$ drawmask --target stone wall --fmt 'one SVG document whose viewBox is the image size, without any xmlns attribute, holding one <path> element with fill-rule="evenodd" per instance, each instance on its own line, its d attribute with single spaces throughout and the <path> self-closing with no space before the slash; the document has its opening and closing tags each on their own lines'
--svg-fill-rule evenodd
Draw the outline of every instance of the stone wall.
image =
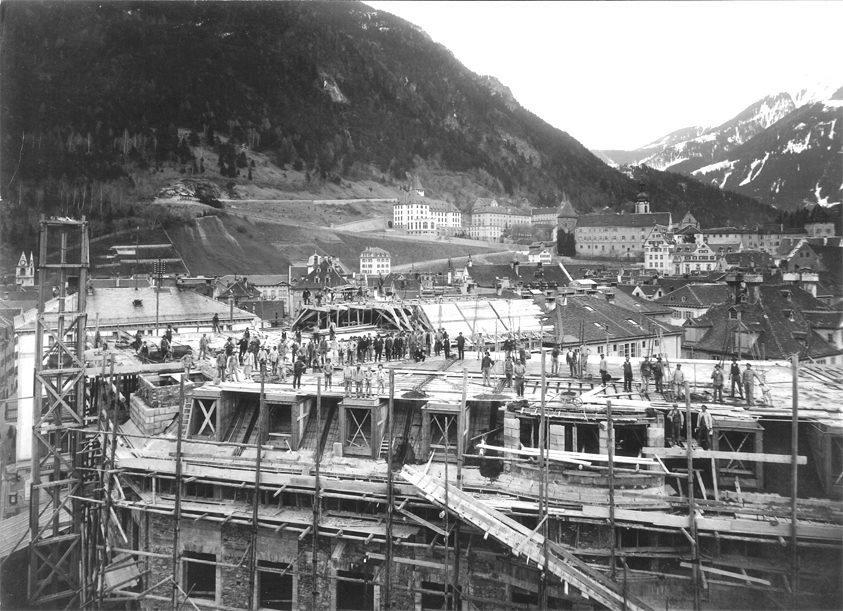
<svg viewBox="0 0 843 611">
<path fill-rule="evenodd" d="M 154 408 L 147 404 L 138 394 L 133 394 L 130 399 L 130 417 L 132 421 L 144 435 L 156 435 L 161 433 L 172 421 L 179 409 L 177 404 L 171 406 L 165 407 Z"/>
<path fill-rule="evenodd" d="M 152 375 L 138 376 L 138 387 L 136 394 L 141 396 L 148 405 L 156 409 L 166 407 L 177 406 L 179 402 L 180 388 L 178 381 L 174 383 L 160 383 L 164 380 L 173 381 L 173 378 L 168 376 Z M 186 380 L 185 389 L 193 388 L 194 383 Z"/>
</svg>

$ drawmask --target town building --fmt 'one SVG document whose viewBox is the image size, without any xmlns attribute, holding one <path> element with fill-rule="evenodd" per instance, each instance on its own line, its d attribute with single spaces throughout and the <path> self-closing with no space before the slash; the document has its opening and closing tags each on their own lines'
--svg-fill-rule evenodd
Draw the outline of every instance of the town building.
<svg viewBox="0 0 843 611">
<path fill-rule="evenodd" d="M 760 273 L 733 271 L 726 276 L 730 295 L 726 302 L 713 307 L 705 315 L 687 322 L 684 348 L 685 354 L 700 358 L 728 358 L 735 354 L 739 359 L 748 358 L 764 360 L 771 359 L 787 360 L 796 355 L 800 360 L 831 364 L 843 363 L 843 346 L 831 344 L 815 330 L 804 312 L 828 311 L 826 305 L 795 285 L 767 282 Z"/>
<path fill-rule="evenodd" d="M 581 257 L 621 258 L 627 260 L 637 259 L 644 256 L 646 239 L 656 226 L 666 227 L 669 232 L 673 227 L 670 212 L 650 212 L 649 195 L 643 191 L 638 194 L 635 204 L 635 212 L 631 214 L 613 213 L 598 213 L 582 215 L 578 218 L 575 230 L 576 254 Z"/>
<path fill-rule="evenodd" d="M 685 285 L 658 298 L 656 302 L 668 307 L 672 310 L 671 325 L 682 326 L 686 320 L 701 317 L 713 307 L 726 302 L 729 298 L 732 291 L 725 283 L 700 283 L 694 282 Z"/>
<path fill-rule="evenodd" d="M 424 190 L 417 186 L 413 188 L 404 190 L 400 193 L 398 200 L 393 206 L 393 228 L 403 230 L 410 234 L 431 235 L 454 235 L 462 230 L 463 225 L 461 212 L 451 203 L 431 198 L 425 197 Z"/>
<path fill-rule="evenodd" d="M 386 250 L 376 247 L 369 246 L 360 253 L 359 269 L 361 274 L 368 275 L 387 275 L 391 273 L 391 259 L 390 255 Z"/>
<path fill-rule="evenodd" d="M 24 252 L 22 252 L 18 263 L 15 269 L 15 284 L 19 287 L 35 287 L 35 264 L 33 255 L 31 252 L 28 261 Z"/>
<path fill-rule="evenodd" d="M 467 231 L 470 238 L 474 239 L 494 242 L 499 241 L 516 226 L 531 227 L 531 217 L 529 213 L 513 206 L 503 205 L 494 199 L 478 198 L 472 207 L 469 224 Z"/>
</svg>

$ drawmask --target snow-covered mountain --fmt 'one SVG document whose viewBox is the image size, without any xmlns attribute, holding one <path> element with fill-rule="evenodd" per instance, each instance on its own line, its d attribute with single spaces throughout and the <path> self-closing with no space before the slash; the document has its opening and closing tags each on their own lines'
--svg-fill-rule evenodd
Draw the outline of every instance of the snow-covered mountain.
<svg viewBox="0 0 843 611">
<path fill-rule="evenodd" d="M 679 130 L 634 151 L 596 151 L 597 156 L 611 165 L 642 164 L 658 169 L 689 175 L 706 182 L 753 197 L 781 208 L 792 209 L 807 201 L 829 204 L 841 201 L 841 127 L 843 123 L 843 89 L 823 84 L 768 96 L 751 105 L 722 125 L 705 129 L 696 127 Z"/>
</svg>

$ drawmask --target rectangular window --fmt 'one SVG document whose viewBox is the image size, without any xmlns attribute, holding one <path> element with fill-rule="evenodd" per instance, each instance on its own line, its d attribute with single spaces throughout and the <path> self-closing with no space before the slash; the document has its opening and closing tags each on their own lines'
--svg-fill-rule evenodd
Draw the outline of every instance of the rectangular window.
<svg viewBox="0 0 843 611">
<path fill-rule="evenodd" d="M 216 555 L 194 552 L 184 552 L 184 589 L 191 597 L 212 600 L 216 600 L 216 566 L 210 563 L 216 563 Z"/>
<path fill-rule="evenodd" d="M 371 574 L 338 570 L 336 586 L 336 610 L 374 610 L 374 587 Z"/>
<path fill-rule="evenodd" d="M 287 564 L 264 561 L 258 561 L 258 598 L 259 608 L 264 609 L 291 610 L 293 606 L 293 567 Z"/>
</svg>

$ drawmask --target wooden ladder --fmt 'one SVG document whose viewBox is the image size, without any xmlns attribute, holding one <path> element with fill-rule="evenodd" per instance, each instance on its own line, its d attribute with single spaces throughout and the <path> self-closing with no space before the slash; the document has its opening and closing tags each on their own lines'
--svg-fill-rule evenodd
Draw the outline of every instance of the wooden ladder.
<svg viewBox="0 0 843 611">
<path fill-rule="evenodd" d="M 188 394 L 185 398 L 182 408 L 182 437 L 186 439 L 189 435 L 189 427 L 193 405 L 193 399 L 192 394 Z"/>
</svg>

